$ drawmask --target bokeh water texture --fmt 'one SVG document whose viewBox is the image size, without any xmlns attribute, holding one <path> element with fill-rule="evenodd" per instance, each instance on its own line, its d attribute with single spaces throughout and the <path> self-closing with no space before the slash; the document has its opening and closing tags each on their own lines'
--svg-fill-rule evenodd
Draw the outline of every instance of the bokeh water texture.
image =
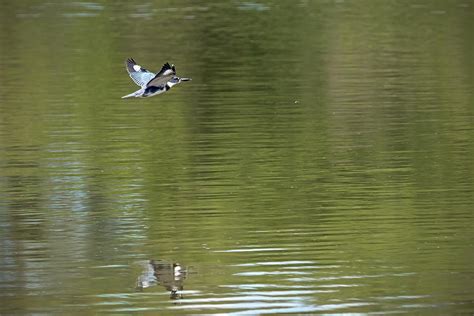
<svg viewBox="0 0 474 316">
<path fill-rule="evenodd" d="M 49 2 L 29 1 L 1 1 L 0 5 L 0 314 L 98 313 L 229 314 L 350 313 L 466 314 L 474 311 L 473 265 L 474 153 L 473 2 L 464 0 L 378 1 L 152 1 Z M 194 79 L 151 99 L 120 100 L 136 88 L 126 74 L 123 61 L 131 56 L 146 68 L 157 71 L 165 61 L 176 64 L 178 74 Z M 180 296 L 174 298 L 146 263 L 152 259 L 167 262 L 167 277 L 172 263 L 178 262 L 187 270 Z M 157 281 L 144 289 L 135 288 L 139 277 Z"/>
</svg>

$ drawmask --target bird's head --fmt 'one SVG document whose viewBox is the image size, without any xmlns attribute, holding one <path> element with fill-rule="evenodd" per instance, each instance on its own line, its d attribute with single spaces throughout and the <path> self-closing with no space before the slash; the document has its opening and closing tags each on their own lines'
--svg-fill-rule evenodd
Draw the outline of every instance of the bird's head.
<svg viewBox="0 0 474 316">
<path fill-rule="evenodd" d="M 176 76 L 174 77 L 167 82 L 167 84 L 170 88 L 171 87 L 184 81 L 191 81 L 191 78 L 181 78 Z"/>
</svg>

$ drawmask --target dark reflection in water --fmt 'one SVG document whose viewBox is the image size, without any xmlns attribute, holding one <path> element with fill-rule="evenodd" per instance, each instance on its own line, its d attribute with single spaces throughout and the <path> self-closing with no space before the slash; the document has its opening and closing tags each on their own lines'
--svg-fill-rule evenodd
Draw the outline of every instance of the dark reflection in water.
<svg viewBox="0 0 474 316">
<path fill-rule="evenodd" d="M 187 269 L 178 263 L 171 263 L 160 261 L 150 260 L 150 261 L 143 263 L 144 270 L 138 278 L 137 281 L 137 290 L 144 291 L 142 290 L 155 285 L 160 285 L 170 292 L 170 299 L 183 299 L 182 291 L 184 290 L 184 282 L 188 273 Z"/>
<path fill-rule="evenodd" d="M 27 1 L 0 1 L 0 309 L 0 314 L 86 314 L 90 313 L 213 314 L 365 313 L 472 314 L 474 174 L 473 81 L 472 73 L 473 13 L 471 2 L 462 0 L 380 1 L 200 1 L 53 2 Z M 194 81 L 153 99 L 123 101 L 119 98 L 131 89 L 123 63 L 131 55 L 147 66 L 171 62 Z M 185 278 L 175 275 L 172 262 L 186 263 L 198 272 Z M 172 258 L 176 261 L 149 263 L 149 258 Z M 138 275 L 143 290 L 135 290 Z"/>
</svg>

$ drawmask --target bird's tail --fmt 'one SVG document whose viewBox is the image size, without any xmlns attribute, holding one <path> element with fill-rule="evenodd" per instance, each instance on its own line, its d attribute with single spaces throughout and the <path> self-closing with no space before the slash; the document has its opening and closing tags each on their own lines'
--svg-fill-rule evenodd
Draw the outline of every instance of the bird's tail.
<svg viewBox="0 0 474 316">
<path fill-rule="evenodd" d="M 133 93 L 120 97 L 123 99 L 135 97 L 135 93 Z"/>
<path fill-rule="evenodd" d="M 136 92 L 133 92 L 133 93 L 123 96 L 122 99 L 131 98 L 136 96 Z"/>
</svg>

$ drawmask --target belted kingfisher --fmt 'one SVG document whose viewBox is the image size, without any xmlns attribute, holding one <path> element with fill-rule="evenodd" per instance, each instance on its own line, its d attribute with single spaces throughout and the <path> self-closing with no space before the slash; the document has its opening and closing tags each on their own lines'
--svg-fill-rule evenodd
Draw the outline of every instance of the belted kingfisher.
<svg viewBox="0 0 474 316">
<path fill-rule="evenodd" d="M 147 70 L 136 63 L 133 58 L 126 59 L 126 68 L 131 78 L 140 88 L 140 89 L 130 94 L 124 96 L 121 98 L 142 97 L 149 97 L 163 93 L 169 90 L 173 86 L 184 81 L 190 81 L 192 78 L 181 78 L 176 75 L 175 66 L 168 63 L 164 64 L 159 72 L 155 74 Z"/>
</svg>

